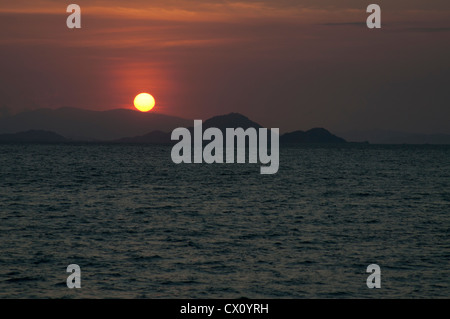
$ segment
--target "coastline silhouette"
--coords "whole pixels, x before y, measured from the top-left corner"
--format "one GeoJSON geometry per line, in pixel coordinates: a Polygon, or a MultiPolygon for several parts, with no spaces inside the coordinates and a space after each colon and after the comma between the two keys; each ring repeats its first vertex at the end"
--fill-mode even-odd
{"type": "MultiPolygon", "coordinates": [[[[19,114],[11,117],[0,119],[0,142],[55,143],[84,142],[140,143],[151,144],[171,144],[175,142],[171,140],[171,131],[177,127],[184,126],[192,130],[192,121],[166,115],[152,113],[144,114],[132,110],[120,109],[105,111],[93,111],[70,108],[64,108],[55,110],[43,109],[19,114]],[[131,134],[139,131],[147,131],[143,134],[131,134]]],[[[344,139],[335,135],[323,128],[315,128],[307,131],[298,130],[280,135],[280,144],[327,143],[347,143],[344,139]]],[[[204,121],[203,129],[214,127],[224,131],[228,128],[258,129],[264,127],[239,113],[230,113],[230,114],[215,116],[204,121]]]]}

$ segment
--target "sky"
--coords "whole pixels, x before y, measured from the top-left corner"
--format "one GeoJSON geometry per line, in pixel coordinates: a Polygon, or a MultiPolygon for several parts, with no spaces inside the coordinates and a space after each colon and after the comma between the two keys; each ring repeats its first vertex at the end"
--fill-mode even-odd
{"type": "Polygon", "coordinates": [[[96,110],[123,108],[133,109],[133,98],[140,92],[150,92],[156,100],[155,112],[191,119],[206,119],[215,115],[239,112],[266,127],[278,127],[282,132],[322,127],[335,131],[382,129],[422,133],[450,133],[450,2],[446,0],[258,0],[225,1],[213,0],[75,0],[68,2],[57,0],[0,0],[0,116],[41,108],[75,107],[96,110]],[[372,3],[380,5],[382,12],[382,29],[368,29],[366,7],[372,3]],[[68,29],[66,8],[71,2],[81,6],[81,29],[68,29]]]}

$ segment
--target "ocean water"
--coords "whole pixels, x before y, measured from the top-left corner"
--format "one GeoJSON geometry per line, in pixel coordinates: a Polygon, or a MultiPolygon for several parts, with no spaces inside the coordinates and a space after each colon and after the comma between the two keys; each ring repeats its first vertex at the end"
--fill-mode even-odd
{"type": "Polygon", "coordinates": [[[68,145],[0,145],[0,298],[346,298],[450,298],[450,146],[388,146],[366,145],[306,146],[280,148],[280,172],[275,175],[259,175],[260,164],[175,165],[171,162],[169,146],[80,144],[68,145]],[[381,289],[368,289],[366,267],[374,263],[381,267],[381,289]],[[77,263],[81,268],[81,289],[68,289],[66,267],[77,263]]]}

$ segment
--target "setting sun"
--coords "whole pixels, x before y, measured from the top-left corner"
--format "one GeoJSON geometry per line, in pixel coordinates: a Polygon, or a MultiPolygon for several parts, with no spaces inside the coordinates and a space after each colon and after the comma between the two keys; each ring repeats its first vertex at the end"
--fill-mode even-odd
{"type": "Polygon", "coordinates": [[[136,96],[134,100],[134,105],[139,111],[143,112],[147,112],[153,109],[155,105],[155,100],[152,95],[151,95],[147,93],[141,93],[136,96]]]}

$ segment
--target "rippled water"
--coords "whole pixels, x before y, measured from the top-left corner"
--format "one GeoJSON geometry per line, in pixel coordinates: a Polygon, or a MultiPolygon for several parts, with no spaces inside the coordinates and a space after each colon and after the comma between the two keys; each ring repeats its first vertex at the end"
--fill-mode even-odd
{"type": "Polygon", "coordinates": [[[368,145],[306,146],[281,149],[279,174],[259,175],[259,164],[174,165],[170,160],[170,147],[126,145],[0,145],[0,297],[7,298],[361,298],[449,298],[450,284],[450,146],[372,146],[368,145]],[[66,287],[66,266],[77,263],[81,268],[82,289],[71,290],[66,287]],[[382,289],[368,289],[366,267],[373,262],[381,266],[382,289]]]}

